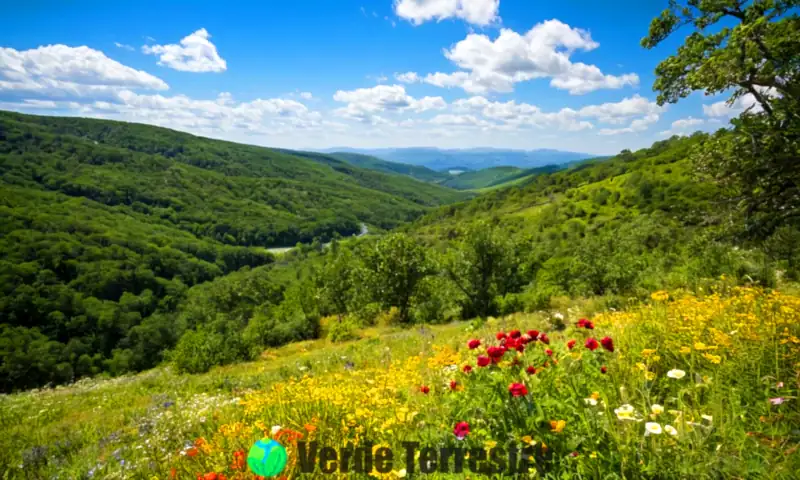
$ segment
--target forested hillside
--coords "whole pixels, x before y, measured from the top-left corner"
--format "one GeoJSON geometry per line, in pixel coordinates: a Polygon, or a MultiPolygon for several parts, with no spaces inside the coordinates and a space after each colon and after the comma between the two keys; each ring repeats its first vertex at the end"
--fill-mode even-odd
{"type": "Polygon", "coordinates": [[[410,176],[419,180],[430,182],[439,183],[451,178],[450,174],[446,172],[440,172],[421,166],[403,163],[391,162],[372,156],[363,154],[347,152],[334,152],[327,155],[329,156],[352,164],[359,167],[389,173],[398,173],[410,176]]]}
{"type": "MultiPolygon", "coordinates": [[[[269,264],[273,257],[263,248],[357,233],[363,221],[377,229],[393,227],[421,215],[428,207],[464,197],[459,192],[401,176],[363,170],[331,158],[325,164],[273,150],[202,138],[157,127],[89,119],[40,117],[0,112],[0,324],[2,390],[60,382],[106,370],[115,373],[150,367],[160,361],[163,351],[175,343],[185,327],[184,319],[172,316],[192,292],[191,287],[245,268],[269,264]]],[[[273,300],[279,303],[283,292],[278,287],[273,300]]]]}

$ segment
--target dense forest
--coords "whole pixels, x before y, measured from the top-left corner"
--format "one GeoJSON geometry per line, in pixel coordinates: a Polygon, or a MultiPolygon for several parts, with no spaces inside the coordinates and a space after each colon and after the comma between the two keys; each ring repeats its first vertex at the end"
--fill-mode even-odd
{"type": "Polygon", "coordinates": [[[401,176],[367,171],[321,155],[313,160],[279,151],[201,138],[156,127],[89,119],[40,117],[0,112],[0,251],[0,324],[0,347],[3,390],[60,382],[105,371],[116,373],[150,367],[161,360],[164,348],[174,344],[184,327],[170,315],[191,297],[191,288],[246,267],[266,265],[274,260],[265,247],[317,242],[360,232],[362,222],[378,230],[392,227],[421,215],[428,207],[465,197],[456,191],[401,176]]]}

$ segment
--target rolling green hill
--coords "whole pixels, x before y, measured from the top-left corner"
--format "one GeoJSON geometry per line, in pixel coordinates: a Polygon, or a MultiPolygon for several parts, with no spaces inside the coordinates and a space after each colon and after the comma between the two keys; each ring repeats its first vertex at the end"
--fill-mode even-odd
{"type": "Polygon", "coordinates": [[[336,152],[326,155],[359,167],[389,173],[397,173],[409,176],[426,182],[439,183],[443,182],[451,178],[451,175],[445,172],[438,172],[423,166],[392,162],[380,159],[373,156],[362,154],[346,152],[336,152]]]}
{"type": "MultiPolygon", "coordinates": [[[[0,390],[30,387],[103,372],[119,373],[153,366],[184,331],[208,315],[247,323],[240,308],[218,314],[193,307],[192,297],[212,295],[192,288],[222,277],[231,288],[221,290],[214,307],[243,302],[251,281],[237,284],[231,274],[241,269],[269,265],[274,259],[264,248],[358,233],[362,222],[382,230],[416,218],[432,206],[465,198],[464,193],[401,176],[360,169],[339,160],[322,156],[312,159],[270,149],[208,139],[153,126],[76,118],[39,117],[0,111],[0,351],[4,360],[0,372],[0,390]]],[[[272,281],[258,286],[256,305],[282,302],[284,287],[272,281]]],[[[303,327],[292,333],[287,320],[283,340],[309,334],[303,327]]]]}
{"type": "Polygon", "coordinates": [[[329,237],[335,232],[345,235],[358,231],[358,223],[363,222],[383,228],[390,228],[421,214],[428,207],[463,199],[464,194],[403,177],[364,170],[322,155],[313,161],[281,151],[203,138],[156,127],[99,120],[32,116],[0,112],[3,163],[1,172],[3,183],[79,196],[156,216],[177,228],[232,244],[267,246],[291,245],[317,237],[329,237]]]}
{"type": "Polygon", "coordinates": [[[667,214],[685,224],[698,224],[702,215],[712,215],[712,205],[715,189],[694,179],[686,158],[690,148],[706,138],[701,133],[691,137],[677,137],[656,143],[652,146],[633,153],[627,152],[602,161],[582,162],[570,168],[532,176],[526,171],[517,180],[526,180],[516,185],[512,179],[503,184],[512,186],[491,191],[472,200],[438,209],[420,218],[415,224],[422,230],[444,228],[472,221],[495,219],[503,223],[524,225],[526,229],[541,230],[543,221],[547,226],[580,225],[580,231],[596,230],[604,225],[642,214],[667,214]]]}
{"type": "Polygon", "coordinates": [[[442,184],[449,187],[463,190],[483,188],[498,184],[503,183],[508,179],[515,176],[524,171],[524,169],[516,167],[493,167],[475,171],[467,171],[456,175],[452,175],[450,179],[446,180],[442,184]]]}

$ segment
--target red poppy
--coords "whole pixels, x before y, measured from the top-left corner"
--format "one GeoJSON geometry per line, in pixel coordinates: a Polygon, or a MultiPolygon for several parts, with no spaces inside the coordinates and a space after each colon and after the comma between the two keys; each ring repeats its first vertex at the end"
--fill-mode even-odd
{"type": "Polygon", "coordinates": [[[210,472],[204,475],[198,475],[198,480],[226,480],[226,476],[223,474],[219,474],[215,472],[210,472]]]}
{"type": "Polygon", "coordinates": [[[463,440],[470,432],[470,428],[468,422],[458,422],[455,426],[453,431],[455,436],[460,440],[463,440]]]}
{"type": "Polygon", "coordinates": [[[186,454],[187,456],[192,457],[196,456],[198,453],[198,452],[197,448],[194,447],[187,449],[186,454]]]}
{"type": "Polygon", "coordinates": [[[602,374],[606,374],[607,372],[607,367],[604,365],[603,367],[602,365],[600,370],[602,374]]]}
{"type": "Polygon", "coordinates": [[[488,366],[491,362],[490,358],[486,356],[482,355],[481,355],[477,357],[477,363],[479,367],[484,367],[488,366]]]}
{"type": "Polygon", "coordinates": [[[512,383],[509,387],[509,391],[513,397],[518,397],[527,395],[528,391],[525,385],[518,383],[512,383]]]}
{"type": "Polygon", "coordinates": [[[594,329],[594,326],[592,322],[584,318],[581,318],[577,323],[577,327],[579,328],[594,329]]]}
{"type": "Polygon", "coordinates": [[[506,334],[503,332],[498,332],[496,335],[496,339],[498,340],[502,340],[506,338],[506,334]]]}
{"type": "Polygon", "coordinates": [[[500,347],[498,347],[492,346],[487,349],[487,354],[488,352],[489,357],[491,357],[493,362],[497,362],[502,358],[505,353],[506,350],[500,347]]]}
{"type": "Polygon", "coordinates": [[[423,394],[427,394],[430,392],[430,388],[427,386],[424,385],[419,388],[419,389],[423,394]]]}
{"type": "Polygon", "coordinates": [[[536,374],[536,370],[535,367],[531,366],[529,366],[528,368],[527,366],[526,372],[530,375],[532,375],[536,374]]]}
{"type": "Polygon", "coordinates": [[[472,367],[469,365],[465,365],[462,370],[463,370],[464,373],[468,373],[467,374],[472,372],[472,367]]]}
{"type": "Polygon", "coordinates": [[[246,461],[246,456],[244,450],[241,450],[234,452],[233,457],[234,455],[233,461],[230,467],[233,470],[240,470],[244,468],[246,461]]]}
{"type": "Polygon", "coordinates": [[[592,338],[588,338],[585,343],[585,347],[592,351],[596,350],[599,346],[599,345],[596,339],[592,338]]]}
{"type": "Polygon", "coordinates": [[[539,331],[537,330],[529,330],[527,333],[528,335],[531,339],[531,341],[535,341],[537,340],[539,335],[539,331]]]}
{"type": "Polygon", "coordinates": [[[474,349],[480,346],[481,342],[479,339],[473,339],[469,341],[468,344],[469,349],[474,349]]]}
{"type": "Polygon", "coordinates": [[[517,358],[515,357],[512,362],[512,366],[513,365],[515,366],[520,364],[519,358],[517,358]]]}
{"type": "Polygon", "coordinates": [[[514,349],[518,351],[523,352],[525,347],[521,339],[508,338],[502,347],[505,350],[514,349]]]}
{"type": "Polygon", "coordinates": [[[574,451],[570,454],[572,458],[577,457],[579,456],[579,453],[574,451]]]}
{"type": "Polygon", "coordinates": [[[600,342],[604,349],[608,350],[610,352],[614,352],[614,348],[613,341],[610,337],[606,336],[600,340],[600,342]]]}
{"type": "Polygon", "coordinates": [[[576,343],[576,340],[572,339],[568,341],[567,344],[568,349],[572,350],[576,343]]]}
{"type": "Polygon", "coordinates": [[[545,350],[546,355],[552,357],[553,353],[554,352],[550,349],[546,349],[546,352],[545,350]]]}
{"type": "Polygon", "coordinates": [[[457,386],[457,382],[454,380],[452,380],[449,385],[451,390],[456,390],[458,385],[457,386]]]}
{"type": "Polygon", "coordinates": [[[521,332],[518,330],[512,330],[509,334],[510,337],[515,339],[521,337],[521,332]]]}
{"type": "Polygon", "coordinates": [[[539,341],[549,346],[550,342],[549,338],[546,333],[543,332],[539,334],[539,341]]]}

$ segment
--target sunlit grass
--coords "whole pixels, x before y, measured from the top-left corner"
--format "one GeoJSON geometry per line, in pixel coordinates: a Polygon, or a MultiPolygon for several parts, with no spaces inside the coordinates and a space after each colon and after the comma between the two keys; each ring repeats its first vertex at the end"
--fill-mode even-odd
{"type": "MultiPolygon", "coordinates": [[[[1,397],[2,459],[7,478],[89,478],[192,478],[213,473],[229,478],[254,478],[235,462],[235,452],[246,451],[258,437],[278,437],[289,449],[290,463],[284,473],[297,474],[295,442],[312,439],[336,448],[370,441],[403,452],[402,441],[475,448],[531,445],[536,461],[527,474],[532,477],[638,478],[735,477],[791,478],[800,467],[797,426],[800,421],[797,396],[800,351],[800,296],[722,286],[717,292],[701,297],[674,292],[655,292],[648,303],[617,312],[599,308],[596,302],[571,303],[548,313],[515,315],[481,324],[463,323],[408,328],[369,327],[358,341],[335,344],[320,340],[297,343],[265,352],[258,361],[218,368],[205,375],[178,375],[166,367],[135,376],[81,382],[77,385],[1,397]],[[478,368],[476,358],[499,344],[496,333],[534,330],[546,332],[550,343],[529,342],[520,353],[510,349],[495,366],[478,368]],[[612,338],[614,351],[586,349],[587,339],[612,338]],[[452,432],[457,422],[468,422],[471,432],[461,441],[452,432]],[[575,324],[586,312],[601,310],[590,318],[594,329],[580,328],[575,324]],[[517,398],[508,393],[510,383],[522,383],[530,393],[517,398]],[[483,345],[472,351],[466,346],[469,339],[479,339],[483,345]]],[[[404,461],[397,461],[393,473],[373,475],[393,478],[403,476],[404,461]]],[[[429,477],[449,477],[439,472],[429,477]]]]}

